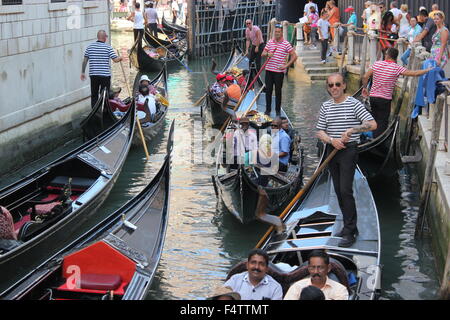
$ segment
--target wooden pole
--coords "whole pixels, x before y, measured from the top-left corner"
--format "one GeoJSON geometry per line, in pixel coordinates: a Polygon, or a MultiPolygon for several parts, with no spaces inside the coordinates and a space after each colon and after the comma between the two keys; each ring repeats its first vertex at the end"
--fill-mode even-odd
{"type": "MultiPolygon", "coordinates": [[[[140,136],[143,146],[147,161],[149,161],[150,158],[143,133],[142,127],[141,126],[140,121],[137,116],[136,119],[137,125],[139,132],[140,136]]],[[[128,93],[132,100],[133,98],[134,100],[130,86],[121,60],[120,62],[121,68],[128,92],[128,93]]],[[[118,49],[117,51],[119,58],[120,56],[119,50],[118,49]]]]}
{"type": "Polygon", "coordinates": [[[366,33],[363,40],[362,49],[362,51],[360,59],[360,85],[362,84],[362,80],[364,75],[366,72],[366,62],[367,58],[368,40],[368,36],[366,33]]]}
{"type": "Polygon", "coordinates": [[[348,36],[346,36],[344,40],[344,47],[342,53],[342,55],[339,68],[339,73],[342,73],[344,65],[345,57],[347,53],[348,49],[348,36]]]}
{"type": "MultiPolygon", "coordinates": [[[[337,149],[334,149],[328,156],[325,160],[314,173],[305,186],[300,190],[283,211],[279,217],[281,219],[283,219],[295,204],[312,185],[320,173],[325,169],[328,164],[338,151],[337,149]]],[[[257,244],[255,248],[260,248],[266,240],[275,227],[271,226],[266,233],[260,240],[257,244]]]]}
{"type": "Polygon", "coordinates": [[[444,94],[438,95],[437,101],[435,105],[436,111],[433,116],[429,158],[426,167],[423,186],[422,188],[420,205],[416,224],[415,237],[421,237],[423,233],[425,219],[425,215],[427,210],[432,186],[434,172],[435,166],[434,167],[437,152],[438,148],[441,125],[443,112],[443,108],[446,97],[444,94]]]}

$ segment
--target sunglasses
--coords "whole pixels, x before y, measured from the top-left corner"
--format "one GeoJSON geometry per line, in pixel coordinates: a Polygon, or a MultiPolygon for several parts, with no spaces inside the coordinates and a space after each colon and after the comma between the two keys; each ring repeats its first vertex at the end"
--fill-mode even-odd
{"type": "Polygon", "coordinates": [[[335,86],[339,88],[340,88],[342,84],[339,82],[335,83],[328,83],[328,87],[331,88],[333,88],[335,86]]]}
{"type": "Polygon", "coordinates": [[[250,25],[252,23],[248,22],[247,21],[246,25],[250,25]]]}
{"type": "Polygon", "coordinates": [[[282,28],[282,25],[281,24],[277,24],[276,23],[275,28],[282,28]]]}
{"type": "Polygon", "coordinates": [[[272,124],[271,127],[279,128],[278,127],[278,125],[274,124],[272,124]]]}

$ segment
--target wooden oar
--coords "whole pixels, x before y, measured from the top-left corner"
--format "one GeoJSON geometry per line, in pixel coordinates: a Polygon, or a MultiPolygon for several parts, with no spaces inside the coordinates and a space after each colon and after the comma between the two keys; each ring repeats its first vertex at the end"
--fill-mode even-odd
{"type": "Polygon", "coordinates": [[[176,55],[171,52],[163,45],[150,33],[145,29],[145,32],[158,44],[166,50],[169,55],[171,55],[181,64],[190,72],[192,73],[192,70],[179,59],[176,56],[176,55]]]}
{"type": "MultiPolygon", "coordinates": [[[[328,156],[325,160],[314,173],[305,186],[300,190],[283,211],[279,217],[281,219],[283,219],[295,204],[312,185],[318,176],[328,164],[338,151],[337,149],[334,149],[328,156]]],[[[257,244],[255,248],[260,248],[261,246],[266,240],[275,227],[271,226],[266,233],[257,244]]]]}
{"type": "MultiPolygon", "coordinates": [[[[137,126],[138,126],[139,132],[144,149],[146,156],[147,160],[147,162],[150,158],[146,144],[145,139],[142,128],[140,122],[140,121],[137,116],[136,118],[137,126]]],[[[120,63],[120,64],[123,75],[125,81],[129,96],[132,98],[130,99],[134,99],[130,87],[122,62],[121,60],[120,63]]],[[[119,50],[118,49],[117,51],[119,58],[120,56],[119,50]]]]}

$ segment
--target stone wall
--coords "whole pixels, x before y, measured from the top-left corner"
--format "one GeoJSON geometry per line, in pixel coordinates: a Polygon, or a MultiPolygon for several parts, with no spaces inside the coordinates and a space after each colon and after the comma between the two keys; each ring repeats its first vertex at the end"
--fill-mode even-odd
{"type": "Polygon", "coordinates": [[[81,67],[84,51],[88,44],[96,40],[97,30],[103,29],[109,32],[109,21],[108,0],[70,0],[54,3],[49,0],[23,0],[21,5],[0,5],[0,95],[1,99],[0,116],[0,158],[3,163],[8,163],[7,159],[19,157],[23,151],[13,147],[17,143],[28,146],[30,138],[34,146],[44,145],[43,153],[48,142],[66,132],[70,123],[89,110],[90,93],[89,81],[80,81],[81,67]],[[37,136],[37,132],[47,132],[37,136]]]}

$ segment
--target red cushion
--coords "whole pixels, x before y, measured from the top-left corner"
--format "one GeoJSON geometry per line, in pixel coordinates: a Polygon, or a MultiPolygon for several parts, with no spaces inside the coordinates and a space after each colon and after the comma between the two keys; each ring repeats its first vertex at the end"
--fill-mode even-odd
{"type": "Polygon", "coordinates": [[[120,275],[93,274],[85,274],[81,273],[80,284],[81,289],[100,290],[116,290],[122,284],[122,279],[120,275]]]}

